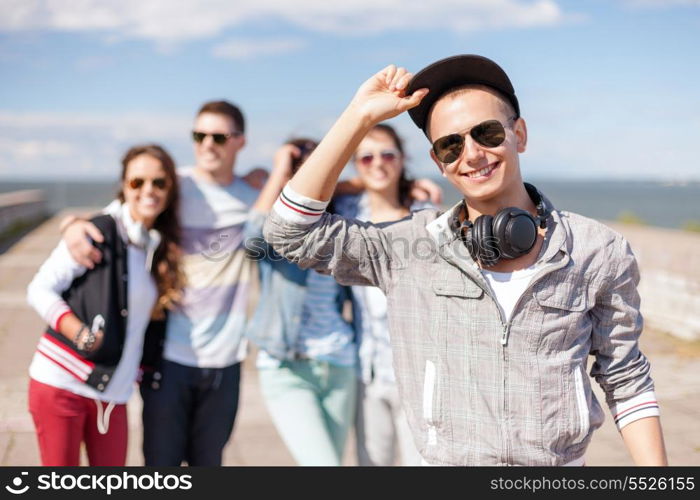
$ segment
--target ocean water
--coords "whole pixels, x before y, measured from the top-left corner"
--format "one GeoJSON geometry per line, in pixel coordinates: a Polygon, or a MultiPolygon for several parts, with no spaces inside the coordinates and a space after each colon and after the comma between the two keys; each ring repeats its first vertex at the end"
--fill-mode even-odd
{"type": "MultiPolygon", "coordinates": [[[[671,228],[682,228],[689,222],[700,224],[700,182],[691,182],[680,184],[646,181],[610,181],[550,180],[526,179],[540,189],[558,209],[564,209],[597,219],[616,220],[627,214],[649,225],[671,228]]],[[[85,206],[103,206],[113,199],[117,189],[117,182],[72,182],[0,181],[0,193],[24,189],[42,189],[46,194],[49,211],[54,212],[68,207],[85,206]]],[[[460,199],[459,193],[443,178],[435,179],[445,190],[445,205],[449,206],[460,199]]]]}
{"type": "Polygon", "coordinates": [[[99,207],[105,205],[115,198],[118,188],[118,182],[95,181],[73,182],[57,181],[8,181],[0,180],[0,193],[29,189],[39,189],[43,191],[46,197],[48,209],[51,213],[70,207],[99,207]]]}
{"type": "MultiPolygon", "coordinates": [[[[655,226],[681,229],[689,223],[700,224],[700,182],[691,182],[680,184],[673,184],[649,181],[597,181],[524,179],[539,189],[553,204],[557,209],[578,213],[595,219],[612,221],[633,218],[644,224],[655,226]]],[[[450,205],[460,199],[458,192],[443,178],[439,182],[445,191],[445,204],[450,205]]]]}

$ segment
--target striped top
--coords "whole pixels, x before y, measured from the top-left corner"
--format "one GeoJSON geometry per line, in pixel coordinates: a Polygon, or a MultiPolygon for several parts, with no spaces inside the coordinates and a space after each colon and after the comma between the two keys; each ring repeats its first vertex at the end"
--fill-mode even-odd
{"type": "Polygon", "coordinates": [[[222,186],[204,181],[194,176],[191,169],[178,170],[181,193],[181,214],[183,255],[182,267],[187,283],[183,296],[182,306],[168,316],[166,341],[164,348],[164,358],[184,365],[212,368],[221,368],[241,361],[245,356],[246,345],[243,339],[251,278],[255,272],[254,263],[247,259],[243,243],[244,228],[249,216],[250,208],[256,199],[258,192],[237,176],[229,186],[222,186]]]}
{"type": "MultiPolygon", "coordinates": [[[[333,277],[310,271],[307,276],[306,287],[306,293],[301,313],[300,328],[294,348],[295,353],[300,357],[323,361],[340,366],[352,367],[356,365],[357,357],[355,337],[353,326],[342,318],[342,310],[344,302],[348,295],[344,288],[336,283],[333,277]]],[[[279,366],[281,362],[262,350],[258,354],[257,368],[267,368],[279,366]]]]}

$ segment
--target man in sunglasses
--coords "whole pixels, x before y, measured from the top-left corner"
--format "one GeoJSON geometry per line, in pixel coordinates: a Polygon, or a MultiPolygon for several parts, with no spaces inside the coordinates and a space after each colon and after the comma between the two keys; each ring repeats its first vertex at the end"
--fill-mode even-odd
{"type": "MultiPolygon", "coordinates": [[[[156,466],[177,466],[184,461],[191,465],[221,465],[223,449],[231,434],[238,406],[240,367],[246,353],[246,346],[242,338],[249,302],[249,279],[253,272],[253,263],[246,258],[243,245],[244,229],[250,210],[258,195],[258,191],[233,173],[238,153],[245,145],[245,121],[239,108],[227,101],[214,101],[203,104],[196,116],[192,136],[194,143],[195,167],[178,169],[181,204],[180,208],[182,263],[187,285],[179,308],[168,315],[161,368],[142,382],[145,464],[156,466]]],[[[101,258],[99,251],[88,242],[85,236],[101,242],[102,235],[88,221],[78,221],[69,225],[63,236],[77,261],[91,269],[101,258]]]]}
{"type": "Polygon", "coordinates": [[[606,393],[606,402],[635,463],[642,465],[664,465],[666,457],[648,359],[639,351],[638,340],[642,327],[637,290],[638,268],[627,242],[619,235],[596,221],[555,208],[534,186],[523,183],[518,156],[526,150],[528,133],[515,92],[507,75],[495,62],[479,56],[463,55],[440,60],[413,76],[404,69],[389,66],[366,81],[313,154],[285,188],[266,222],[265,237],[279,253],[305,267],[332,274],[342,284],[379,286],[388,296],[390,329],[396,377],[416,444],[426,463],[438,465],[582,465],[593,431],[603,423],[604,412],[591,390],[586,364],[589,354],[596,357],[591,372],[606,393]],[[442,173],[463,194],[463,200],[445,213],[426,209],[396,223],[375,225],[348,220],[324,212],[340,173],[367,129],[406,110],[432,143],[431,156],[442,173]]]}

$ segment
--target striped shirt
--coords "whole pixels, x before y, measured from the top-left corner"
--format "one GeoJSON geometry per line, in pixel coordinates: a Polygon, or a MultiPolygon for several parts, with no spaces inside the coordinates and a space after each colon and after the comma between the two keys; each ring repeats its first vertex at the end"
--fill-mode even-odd
{"type": "Polygon", "coordinates": [[[187,282],[181,307],[168,316],[164,358],[184,365],[211,368],[221,368],[239,362],[245,357],[246,345],[243,339],[249,295],[249,284],[255,270],[254,263],[247,259],[243,243],[243,232],[252,205],[259,193],[237,176],[229,186],[222,186],[201,180],[194,176],[192,170],[181,170],[179,176],[181,195],[180,219],[182,224],[183,270],[187,282]]]}

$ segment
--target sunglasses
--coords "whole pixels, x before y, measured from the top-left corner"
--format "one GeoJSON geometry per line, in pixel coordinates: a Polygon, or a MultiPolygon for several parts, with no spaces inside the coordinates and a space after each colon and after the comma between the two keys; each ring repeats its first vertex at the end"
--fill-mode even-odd
{"type": "Polygon", "coordinates": [[[207,133],[196,131],[192,131],[192,136],[193,140],[197,143],[202,143],[209,134],[217,145],[222,145],[227,142],[228,139],[232,137],[238,137],[242,135],[242,133],[237,131],[228,134],[220,133],[207,133]]]}
{"type": "MultiPolygon", "coordinates": [[[[395,149],[388,149],[379,152],[379,156],[382,161],[388,162],[392,162],[396,160],[400,155],[399,151],[395,149]]],[[[357,161],[361,164],[365,166],[371,165],[375,157],[375,153],[368,152],[357,156],[357,161]]]]}
{"type": "MultiPolygon", "coordinates": [[[[506,135],[504,126],[499,120],[491,119],[478,124],[471,128],[468,133],[476,143],[487,148],[493,148],[499,146],[505,141],[506,135]]],[[[455,133],[440,138],[433,142],[432,148],[436,156],[440,162],[447,164],[455,162],[461,155],[464,149],[466,133],[459,134],[455,133]]],[[[517,117],[512,117],[512,121],[517,117]]]]}
{"type": "Polygon", "coordinates": [[[136,190],[142,188],[146,182],[146,181],[150,181],[153,187],[159,190],[165,190],[168,186],[168,180],[164,177],[160,177],[152,179],[146,179],[138,177],[135,177],[128,180],[127,184],[131,189],[136,190]]]}

